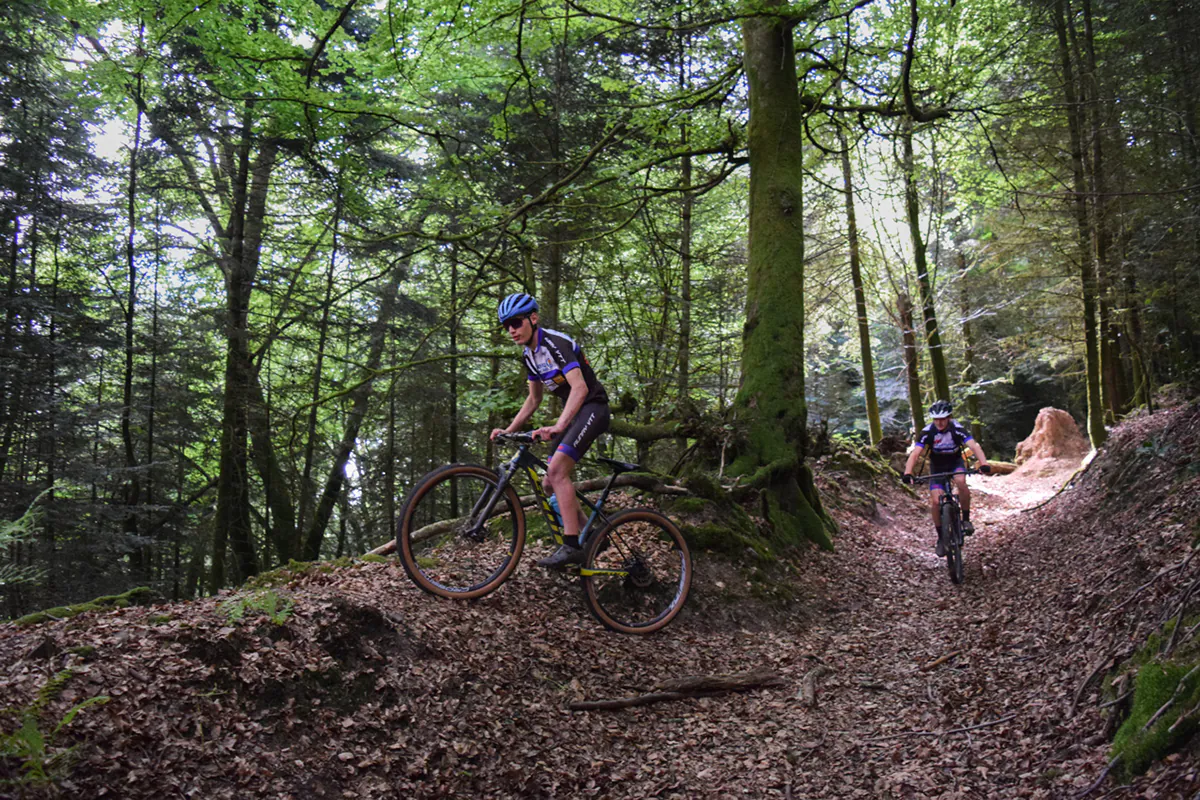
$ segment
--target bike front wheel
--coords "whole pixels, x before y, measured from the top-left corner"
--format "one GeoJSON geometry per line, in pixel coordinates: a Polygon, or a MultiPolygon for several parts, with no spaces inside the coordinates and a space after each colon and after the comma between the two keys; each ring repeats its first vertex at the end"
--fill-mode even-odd
{"type": "Polygon", "coordinates": [[[439,596],[456,599],[470,599],[484,596],[499,587],[516,569],[525,541],[525,518],[518,496],[510,484],[500,488],[500,477],[493,471],[481,466],[454,464],[433,471],[419,480],[401,509],[396,530],[397,552],[406,573],[421,589],[439,596]]]}
{"type": "Polygon", "coordinates": [[[960,517],[955,508],[947,502],[942,508],[942,522],[944,535],[947,541],[946,550],[947,566],[951,581],[956,584],[961,584],[964,580],[964,569],[962,551],[963,538],[960,517]]]}
{"type": "Polygon", "coordinates": [[[688,594],[692,573],[691,557],[682,534],[672,522],[660,513],[647,509],[633,509],[616,513],[601,531],[589,538],[585,550],[584,564],[580,571],[586,602],[593,615],[610,630],[631,634],[647,634],[662,629],[680,613],[688,594]]]}

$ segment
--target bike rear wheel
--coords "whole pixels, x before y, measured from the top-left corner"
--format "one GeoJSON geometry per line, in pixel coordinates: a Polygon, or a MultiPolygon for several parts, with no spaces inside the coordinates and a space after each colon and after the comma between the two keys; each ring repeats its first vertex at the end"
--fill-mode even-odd
{"type": "Polygon", "coordinates": [[[512,574],[519,560],[525,541],[525,519],[519,498],[510,484],[497,495],[500,479],[494,471],[480,466],[456,464],[437,469],[423,477],[413,489],[400,511],[396,536],[399,558],[407,574],[421,589],[439,596],[456,599],[470,599],[483,596],[495,590],[512,574]]]}
{"type": "Polygon", "coordinates": [[[647,634],[659,630],[672,621],[681,610],[688,595],[692,573],[690,553],[681,533],[668,518],[651,509],[631,509],[614,514],[607,526],[588,539],[581,576],[587,605],[595,617],[610,630],[631,634],[647,634]]]}
{"type": "Polygon", "coordinates": [[[956,584],[964,583],[964,570],[962,552],[961,548],[963,540],[960,517],[957,507],[950,503],[942,505],[942,523],[944,535],[946,539],[946,552],[947,566],[951,581],[956,584]]]}

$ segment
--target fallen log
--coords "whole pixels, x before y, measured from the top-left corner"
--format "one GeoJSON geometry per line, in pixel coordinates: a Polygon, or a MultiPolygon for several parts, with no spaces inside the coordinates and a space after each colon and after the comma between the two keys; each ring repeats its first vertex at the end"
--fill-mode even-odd
{"type": "Polygon", "coordinates": [[[731,692],[780,686],[785,682],[779,675],[768,670],[759,670],[746,673],[721,676],[690,676],[661,682],[654,687],[655,691],[637,696],[607,700],[571,702],[568,706],[571,711],[614,710],[672,700],[715,695],[731,692]]]}

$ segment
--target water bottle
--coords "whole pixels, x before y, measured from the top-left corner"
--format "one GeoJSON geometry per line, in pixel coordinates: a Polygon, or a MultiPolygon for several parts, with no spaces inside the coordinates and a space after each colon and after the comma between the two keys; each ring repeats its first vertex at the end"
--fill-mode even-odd
{"type": "Polygon", "coordinates": [[[551,495],[548,502],[561,529],[563,524],[562,520],[561,513],[556,495],[551,495]]]}

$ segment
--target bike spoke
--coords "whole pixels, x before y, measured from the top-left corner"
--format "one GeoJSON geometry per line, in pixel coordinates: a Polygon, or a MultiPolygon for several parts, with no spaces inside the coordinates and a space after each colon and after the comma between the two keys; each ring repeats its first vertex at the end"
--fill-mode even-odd
{"type": "Polygon", "coordinates": [[[514,559],[519,553],[518,537],[519,519],[514,507],[516,496],[507,490],[493,503],[497,477],[487,469],[460,466],[436,473],[419,484],[402,513],[400,532],[404,539],[401,554],[411,577],[425,590],[446,596],[478,596],[496,587],[509,574],[514,559]],[[490,504],[490,514],[484,519],[484,512],[490,504]]]}
{"type": "Polygon", "coordinates": [[[679,611],[690,585],[690,557],[680,534],[667,519],[653,512],[633,511],[617,515],[594,547],[596,551],[583,571],[586,595],[593,612],[607,627],[624,632],[649,632],[665,625],[679,611]]]}

